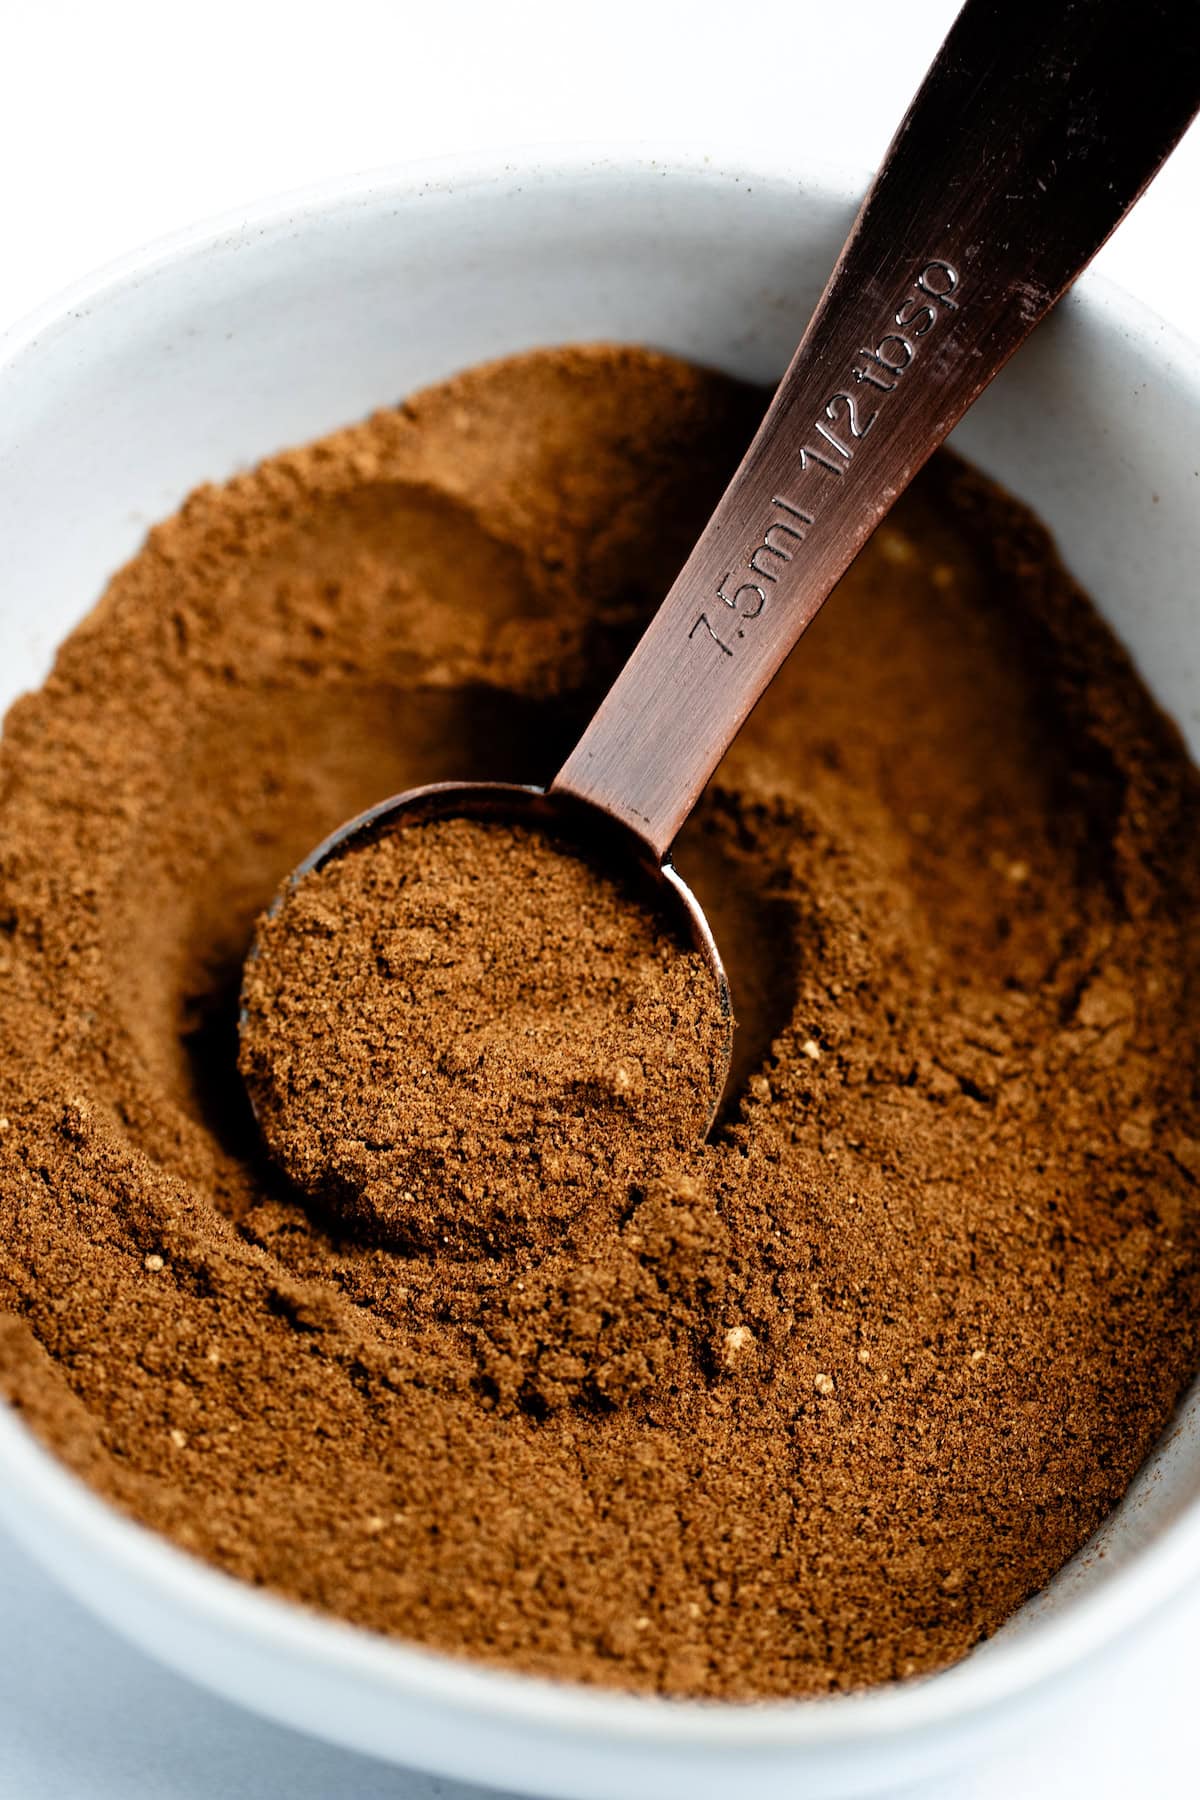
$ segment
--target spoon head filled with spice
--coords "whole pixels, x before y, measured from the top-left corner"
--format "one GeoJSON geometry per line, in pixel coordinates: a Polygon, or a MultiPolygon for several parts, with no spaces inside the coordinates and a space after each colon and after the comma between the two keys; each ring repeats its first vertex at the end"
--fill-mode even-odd
{"type": "Polygon", "coordinates": [[[240,1066],[271,1151],[301,1188],[393,1240],[438,1246],[464,1237],[492,1246],[562,1212],[598,1167],[617,1176],[638,1137],[673,1148],[701,1139],[714,1119],[729,1066],[732,1027],[728,983],[708,921],[669,858],[672,844],[725,750],[866,539],[924,462],[1100,247],[1182,134],[1200,99],[1195,60],[1176,54],[1179,0],[1147,0],[1131,58],[1126,10],[1112,0],[1088,7],[1085,31],[1072,4],[1031,15],[1017,34],[993,0],[967,0],[890,146],[813,317],[743,461],[670,591],[563,767],[546,789],[494,784],[440,784],[391,798],[334,833],[300,866],[259,928],[243,989],[240,1066]],[[503,1176],[483,1148],[504,1141],[503,1176]]]}
{"type": "Polygon", "coordinates": [[[294,873],[259,926],[243,983],[240,1064],[257,1118],[276,1162],[309,1198],[384,1241],[426,1247],[501,1251],[573,1217],[597,1174],[618,1178],[648,1152],[679,1153],[703,1139],[712,1123],[728,1076],[732,1029],[728,981],[705,916],[685,882],[618,821],[565,795],[504,783],[442,783],[409,791],[365,812],[326,839],[294,873]]]}

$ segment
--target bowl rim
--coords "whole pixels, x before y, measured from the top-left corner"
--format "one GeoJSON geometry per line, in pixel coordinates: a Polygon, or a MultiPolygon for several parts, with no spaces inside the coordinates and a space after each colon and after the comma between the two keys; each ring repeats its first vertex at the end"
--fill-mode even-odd
{"type": "MultiPolygon", "coordinates": [[[[932,1676],[850,1694],[746,1703],[673,1699],[584,1686],[486,1665],[355,1627],[226,1575],[132,1520],[95,1493],[37,1440],[15,1406],[0,1395],[0,1516],[36,1560],[48,1525],[140,1589],[183,1610],[195,1625],[238,1636],[257,1650],[406,1698],[447,1707],[501,1724],[545,1727],[566,1736],[662,1747],[774,1752],[864,1744],[966,1722],[1095,1658],[1200,1576],[1200,1497],[1099,1586],[1055,1613],[932,1676]],[[38,1529],[29,1531],[5,1496],[21,1490],[37,1508],[38,1529]]],[[[58,336],[167,267],[328,216],[436,194],[451,200],[485,189],[571,186],[590,179],[645,186],[654,181],[772,190],[781,196],[806,190],[851,213],[867,176],[815,160],[800,165],[769,154],[741,163],[670,145],[627,150],[603,145],[545,144],[421,160],[309,184],[208,218],[121,255],[43,302],[0,333],[0,380],[50,335],[58,336]]],[[[1166,364],[1200,416],[1200,347],[1108,278],[1090,273],[1064,304],[1098,330],[1123,337],[1166,364]]]]}

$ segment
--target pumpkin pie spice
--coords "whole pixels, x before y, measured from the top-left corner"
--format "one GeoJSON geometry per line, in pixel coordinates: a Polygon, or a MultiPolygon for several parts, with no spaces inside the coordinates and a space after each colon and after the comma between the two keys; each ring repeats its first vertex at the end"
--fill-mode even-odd
{"type": "MultiPolygon", "coordinates": [[[[594,1057],[608,1097],[568,1106],[562,1082],[526,1131],[478,1134],[468,1170],[450,1154],[298,1186],[266,1154],[237,1068],[237,1000],[252,930],[286,873],[336,824],[394,790],[449,777],[547,780],[672,578],[755,425],[760,395],[641,349],[598,347],[540,352],[482,368],[189,499],[147,542],[65,644],[46,685],[11,708],[0,747],[0,1384],[44,1443],[114,1505],[225,1572],[379,1632],[516,1669],[645,1692],[744,1699],[819,1694],[936,1670],[988,1635],[1080,1546],[1125,1490],[1197,1366],[1200,1295],[1199,789],[1180,742],[1032,516],[948,456],[938,457],[873,538],[726,758],[676,851],[727,956],[738,1019],[732,1087],[706,1143],[635,1118],[613,1136],[615,1063],[649,1052],[653,1030],[594,1057]],[[390,1233],[354,1208],[372,1178],[414,1197],[390,1233]]],[[[447,1018],[444,1103],[453,1139],[454,1073],[504,1069],[504,1041],[447,1018]]],[[[402,984],[445,947],[436,908],[387,953],[402,984]]],[[[648,951],[644,933],[610,893],[614,979],[648,951]]],[[[585,932],[560,942],[566,984],[595,952],[585,932]]],[[[552,848],[522,845],[532,882],[550,881],[552,848]]]]}

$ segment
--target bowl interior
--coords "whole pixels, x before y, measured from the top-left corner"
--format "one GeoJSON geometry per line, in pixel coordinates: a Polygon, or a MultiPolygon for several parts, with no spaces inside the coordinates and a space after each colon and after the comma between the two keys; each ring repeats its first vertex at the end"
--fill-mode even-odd
{"type": "MultiPolygon", "coordinates": [[[[191,487],[346,422],[474,361],[535,345],[600,338],[650,343],[763,382],[779,375],[830,269],[854,209],[855,182],[814,184],[785,170],[752,175],[682,162],[615,163],[576,157],[540,171],[449,169],[422,180],[385,178],[267,209],[226,230],[195,233],[84,288],[10,341],[0,360],[0,706],[44,677],[56,645],[143,536],[191,487]]],[[[216,1578],[113,1519],[35,1449],[0,1407],[0,1508],[70,1584],[162,1654],[269,1712],[399,1759],[557,1793],[708,1792],[702,1760],[684,1782],[684,1744],[760,1753],[759,1792],[774,1792],[800,1750],[823,1759],[820,1792],[839,1792],[835,1747],[857,1754],[870,1737],[947,1725],[1099,1644],[1200,1568],[1200,1390],[1194,1388],[1175,1425],[1099,1537],[992,1641],[960,1668],[919,1688],[847,1702],[767,1710],[722,1723],[694,1708],[660,1708],[482,1674],[310,1620],[301,1677],[272,1602],[216,1578]],[[534,1722],[560,1745],[536,1771],[506,1762],[505,1746],[534,1722]],[[574,1749],[594,1730],[604,1775],[582,1771],[574,1749]],[[650,1744],[676,1758],[647,1775],[650,1744]],[[615,1742],[634,1746],[618,1779],[615,1742]],[[181,1622],[185,1599],[208,1623],[181,1622]],[[452,1743],[450,1716],[469,1723],[452,1743]]],[[[1200,753],[1200,637],[1192,604],[1200,555],[1200,489],[1194,453],[1200,416],[1200,356],[1118,294],[1099,285],[1066,303],[1004,373],[954,437],[964,453],[1036,508],[1133,652],[1151,687],[1200,753]]]]}

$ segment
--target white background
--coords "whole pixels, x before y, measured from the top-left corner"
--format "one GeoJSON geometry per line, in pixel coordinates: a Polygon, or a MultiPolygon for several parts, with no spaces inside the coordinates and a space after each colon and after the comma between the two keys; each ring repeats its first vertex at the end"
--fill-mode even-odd
{"type": "MultiPolygon", "coordinates": [[[[722,7],[709,0],[476,0],[208,1],[199,7],[174,0],[4,0],[0,7],[0,159],[4,195],[0,266],[0,330],[75,277],[165,231],[312,179],[453,151],[575,142],[682,146],[752,165],[757,154],[870,168],[955,11],[955,0],[744,0],[722,7]]],[[[467,1800],[466,1790],[369,1763],[261,1724],[148,1663],[77,1609],[0,1537],[0,1800],[417,1800],[467,1800]]],[[[995,1763],[922,1788],[919,1800],[1094,1800],[1200,1795],[1200,1757],[1185,1748],[1193,1730],[1200,1597],[1186,1597],[1050,1723],[1012,1743],[995,1763]]],[[[1200,340],[1200,135],[1195,130],[1097,264],[1189,335],[1200,340]]]]}

